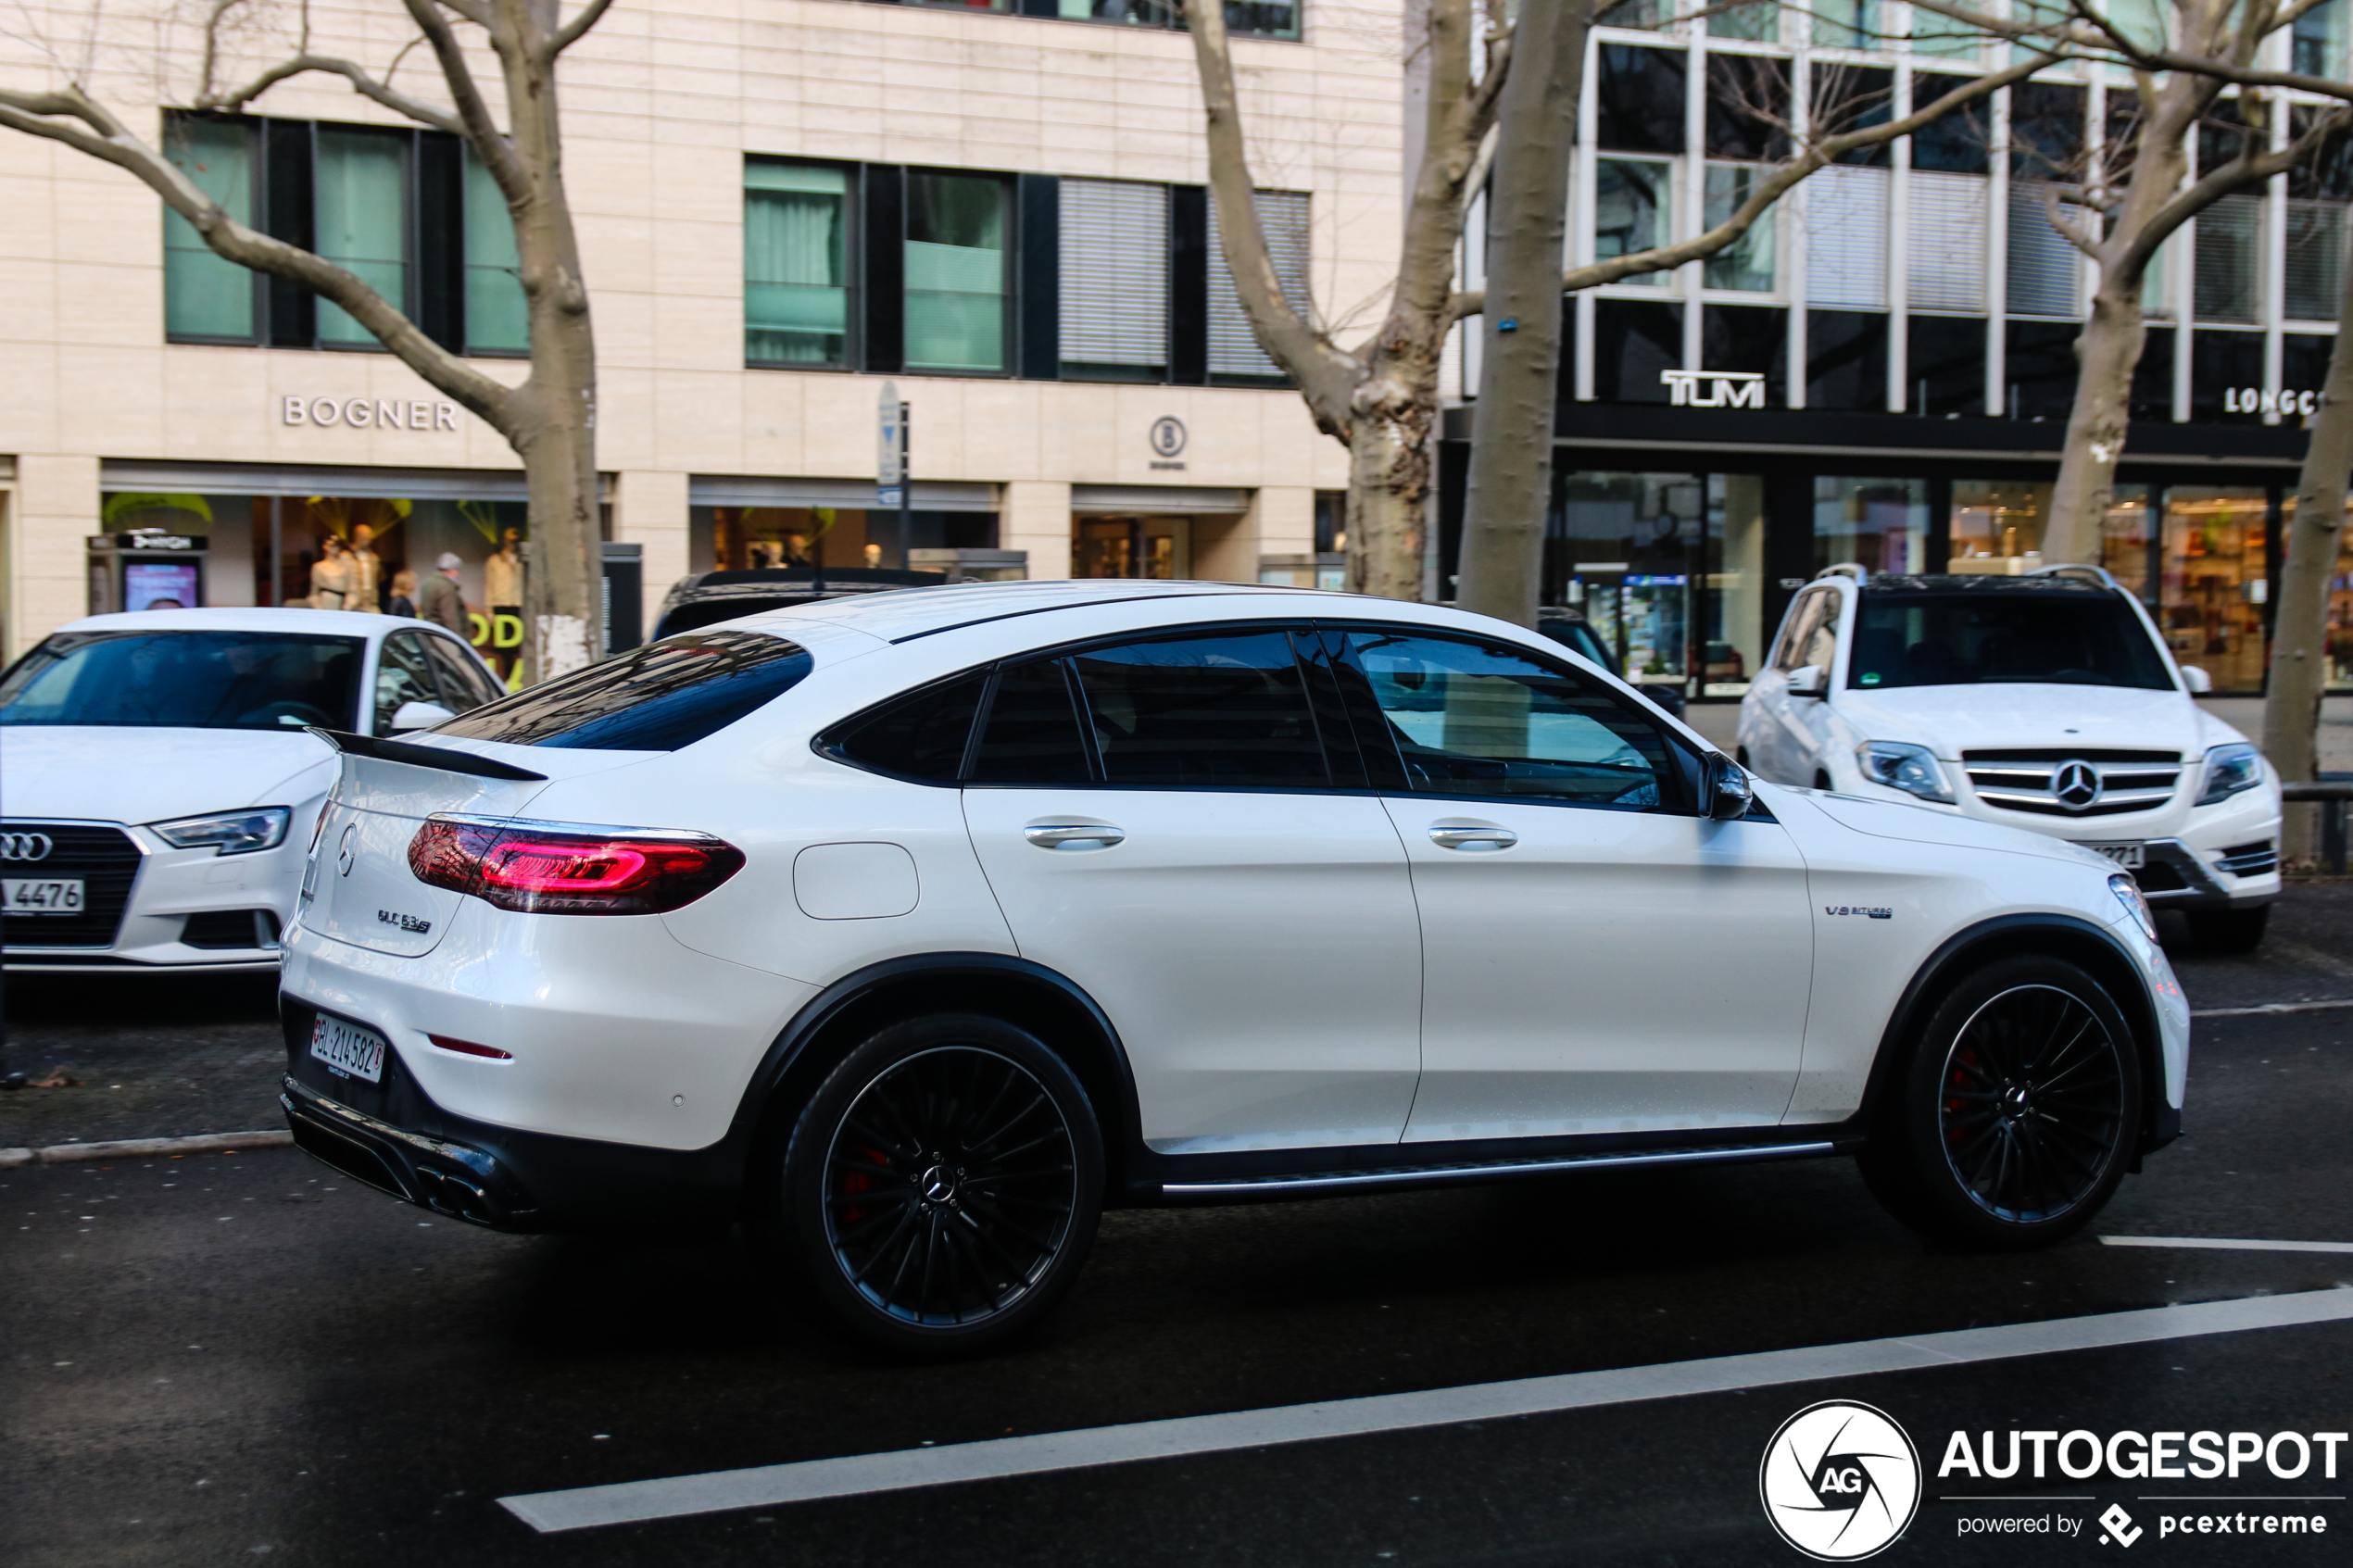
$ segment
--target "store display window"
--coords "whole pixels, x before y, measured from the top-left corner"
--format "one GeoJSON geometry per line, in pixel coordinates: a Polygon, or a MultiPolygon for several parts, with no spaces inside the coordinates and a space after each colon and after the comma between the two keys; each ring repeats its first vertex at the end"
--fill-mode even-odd
{"type": "Polygon", "coordinates": [[[1951,552],[1945,570],[1956,573],[2019,575],[2039,569],[2044,563],[2041,547],[2053,486],[2045,483],[2004,481],[1957,481],[1953,486],[1950,530],[1951,552]]]}

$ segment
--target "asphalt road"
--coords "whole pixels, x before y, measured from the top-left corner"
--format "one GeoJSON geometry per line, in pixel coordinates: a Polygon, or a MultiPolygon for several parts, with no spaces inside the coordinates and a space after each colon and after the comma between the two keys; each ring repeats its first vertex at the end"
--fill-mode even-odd
{"type": "MultiPolygon", "coordinates": [[[[1994,1258],[1930,1248],[1881,1215],[1846,1162],[1588,1176],[1485,1189],[1111,1216],[1080,1289],[1039,1336],[994,1359],[925,1369],[880,1362],[793,1320],[733,1245],[501,1237],[419,1214],[285,1151],[0,1170],[0,1561],[14,1565],[145,1563],[1279,1564],[1803,1562],[1769,1531],[1758,1497],[1759,1459],[1782,1421],[1817,1399],[1867,1400],[1901,1423],[1929,1467],[1918,1518],[1879,1562],[1972,1563],[2117,1555],[2216,1563],[2341,1562],[2353,1512],[2342,1501],[2218,1501],[2353,1493],[2353,1446],[2339,1450],[2338,1475],[2159,1483],[2110,1479],[1978,1483],[1934,1474],[1953,1430],[2342,1432],[2353,1427],[2353,1322],[2336,1322],[1743,1389],[538,1536],[496,1501],[516,1494],[1506,1380],[2353,1286],[2353,1253],[2110,1247],[2090,1235],[2045,1253],[1994,1258]],[[2332,1537],[2158,1536],[2166,1512],[2321,1516],[2332,1537]],[[2133,1548],[2099,1544],[2110,1502],[2135,1515],[2133,1548]],[[2053,1534],[1963,1535],[1965,1519],[2050,1524],[2053,1534]]],[[[2131,1179],[2095,1232],[2109,1236],[2353,1242],[2353,1008],[2204,1019],[2192,1068],[2189,1135],[2131,1179]]],[[[11,989],[20,1062],[87,1081],[0,1098],[1,1143],[181,1131],[226,1106],[260,1126],[274,1035],[263,1001],[11,989]]],[[[2180,959],[2194,1006],[2211,1010],[2353,996],[2353,886],[2299,887],[2254,960],[2180,959]]]]}

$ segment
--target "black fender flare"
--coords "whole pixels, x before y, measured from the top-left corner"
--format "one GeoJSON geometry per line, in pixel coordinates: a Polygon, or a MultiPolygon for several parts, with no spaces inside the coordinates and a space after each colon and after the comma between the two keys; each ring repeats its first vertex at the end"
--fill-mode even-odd
{"type": "Polygon", "coordinates": [[[2134,1160],[2181,1135],[2181,1113],[2165,1098],[2162,1028],[2144,967],[2112,931],[2082,917],[2056,912],[2006,914],[1979,921],[1953,934],[1919,966],[1889,1015],[1853,1125],[1865,1133],[1873,1125],[1889,1084],[1906,1058],[1904,1047],[1927,1010],[1957,977],[1957,968],[1987,947],[2011,947],[2016,938],[2039,931],[2064,931],[2078,938],[2090,937],[2106,949],[2115,970],[2133,977],[2130,989],[2117,987],[2107,974],[2093,976],[2108,988],[2134,1034],[2143,1070],[2144,1090],[2143,1127],[2134,1160]]]}
{"type": "Polygon", "coordinates": [[[1013,986],[1052,995],[1088,1036],[1092,1058],[1068,1063],[1091,1093],[1103,1135],[1110,1188],[1114,1194],[1135,1185],[1143,1159],[1139,1099],[1127,1050],[1106,1012],[1084,988],[1055,970],[1014,955],[975,951],[946,951],[898,957],[865,966],[832,982],[796,1010],[750,1074],[723,1143],[730,1148],[739,1172],[745,1172],[773,1116],[793,1089],[813,1049],[835,1029],[880,999],[914,983],[943,985],[941,997],[924,1010],[988,1010],[986,992],[1013,986]]]}

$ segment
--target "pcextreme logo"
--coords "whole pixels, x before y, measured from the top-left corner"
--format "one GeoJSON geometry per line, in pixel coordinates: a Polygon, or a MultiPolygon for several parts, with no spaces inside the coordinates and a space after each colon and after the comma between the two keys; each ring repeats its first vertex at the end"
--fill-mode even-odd
{"type": "Polygon", "coordinates": [[[1759,1491],[1768,1519],[1785,1541],[1805,1555],[1823,1562],[1853,1562],[1874,1555],[1896,1539],[1910,1524],[1920,1502],[1922,1468],[1917,1451],[1902,1426],[1879,1409],[1852,1401],[1833,1400],[1810,1405],[1785,1421],[1768,1445],[1759,1473],[1759,1491]]]}

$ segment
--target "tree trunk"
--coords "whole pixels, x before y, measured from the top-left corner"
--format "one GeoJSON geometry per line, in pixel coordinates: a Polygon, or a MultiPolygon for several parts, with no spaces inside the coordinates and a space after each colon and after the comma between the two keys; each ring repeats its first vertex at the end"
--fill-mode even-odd
{"type": "Polygon", "coordinates": [[[1550,488],[1563,308],[1564,245],[1573,132],[1591,15],[1591,0],[1526,0],[1518,15],[1513,61],[1501,100],[1497,150],[1489,196],[1489,269],[1481,324],[1483,355],[1455,602],[1462,608],[1533,627],[1540,596],[1541,548],[1550,488]]]}
{"type": "Polygon", "coordinates": [[[2045,565],[2100,562],[2103,525],[2112,500],[2117,464],[2124,449],[2132,384],[2146,335],[2140,305],[2142,276],[2105,276],[2075,347],[2080,378],[2041,551],[2045,565]]]}
{"type": "Polygon", "coordinates": [[[1426,502],[1429,490],[1429,437],[1434,397],[1420,400],[1404,393],[1362,408],[1352,426],[1350,444],[1350,490],[1347,551],[1348,589],[1352,592],[1410,601],[1420,597],[1426,502]]]}
{"type": "MultiPolygon", "coordinates": [[[[2345,524],[2348,471],[2353,471],[2353,333],[2341,332],[2332,351],[2319,411],[2312,420],[2293,517],[2287,526],[2279,602],[2275,609],[2262,739],[2263,753],[2284,780],[2305,783],[2318,774],[2317,734],[2326,681],[2327,605],[2345,524]]],[[[2283,867],[2308,865],[2315,859],[2315,806],[2291,804],[2284,813],[2281,856],[2283,867]]],[[[2353,256],[2349,257],[2341,287],[2340,321],[2353,320],[2353,256]]]]}

